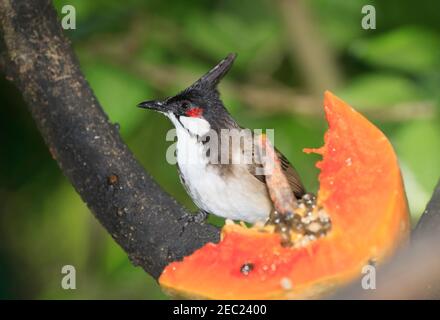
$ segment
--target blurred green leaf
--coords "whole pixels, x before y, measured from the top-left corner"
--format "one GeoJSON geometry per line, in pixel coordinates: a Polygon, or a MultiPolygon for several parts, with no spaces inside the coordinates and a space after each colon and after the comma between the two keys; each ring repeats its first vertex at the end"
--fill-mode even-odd
{"type": "Polygon", "coordinates": [[[239,52],[241,58],[237,60],[237,66],[243,65],[254,57],[260,50],[264,50],[280,41],[281,35],[277,25],[264,20],[250,23],[242,20],[232,15],[218,13],[212,15],[208,21],[205,17],[195,13],[188,21],[184,29],[186,39],[199,50],[207,53],[216,58],[225,56],[228,52],[239,52]]]}
{"type": "Polygon", "coordinates": [[[428,30],[416,27],[403,27],[369,38],[362,38],[355,42],[351,47],[351,53],[360,59],[374,66],[388,68],[413,73],[425,73],[436,70],[440,65],[440,40],[438,35],[428,30]]]}
{"type": "Polygon", "coordinates": [[[62,13],[62,8],[67,5],[73,5],[75,9],[77,20],[82,20],[89,17],[91,15],[98,9],[99,5],[98,1],[77,1],[73,2],[69,0],[54,0],[53,3],[58,12],[61,17],[65,14],[62,13]]]}
{"type": "Polygon", "coordinates": [[[358,109],[361,110],[383,108],[390,107],[400,103],[405,103],[413,101],[417,101],[423,98],[420,88],[412,81],[404,77],[396,75],[380,73],[362,75],[350,81],[350,83],[344,88],[340,90],[337,90],[337,94],[342,98],[348,101],[358,109]]]}
{"type": "Polygon", "coordinates": [[[141,111],[136,107],[138,103],[144,100],[151,95],[151,91],[143,81],[133,76],[126,71],[116,68],[111,65],[94,61],[94,63],[88,62],[81,67],[85,75],[98,99],[111,120],[119,124],[123,134],[128,134],[142,121],[143,117],[140,117],[141,111]]]}
{"type": "Polygon", "coordinates": [[[404,160],[401,160],[400,163],[405,189],[407,196],[411,216],[413,223],[416,223],[425,209],[426,205],[430,198],[431,192],[421,185],[417,178],[417,177],[413,170],[408,166],[404,160]]]}
{"type": "Polygon", "coordinates": [[[317,26],[322,34],[326,37],[331,45],[345,50],[345,47],[365,31],[360,27],[362,15],[361,14],[361,9],[363,5],[375,3],[371,0],[334,0],[330,1],[326,0],[311,0],[310,3],[317,21],[317,26]]]}
{"type": "Polygon", "coordinates": [[[401,127],[392,138],[396,148],[397,153],[401,159],[413,173],[415,178],[426,191],[431,194],[440,176],[440,122],[436,119],[434,120],[419,120],[408,123],[401,127]]]}

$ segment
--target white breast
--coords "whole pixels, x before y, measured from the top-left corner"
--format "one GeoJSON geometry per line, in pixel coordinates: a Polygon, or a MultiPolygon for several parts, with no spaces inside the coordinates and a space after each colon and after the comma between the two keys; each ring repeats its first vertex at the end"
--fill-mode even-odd
{"type": "Polygon", "coordinates": [[[205,134],[210,130],[209,123],[203,119],[195,120],[192,118],[181,117],[179,122],[172,113],[169,117],[176,127],[177,139],[177,161],[182,177],[185,181],[185,187],[195,203],[198,207],[210,213],[226,218],[237,220],[242,220],[248,222],[264,221],[268,218],[271,208],[271,204],[264,184],[258,182],[255,177],[249,174],[245,166],[235,164],[231,174],[221,176],[218,169],[213,165],[208,165],[208,159],[205,154],[205,150],[202,144],[197,141],[196,132],[205,134]],[[190,128],[191,134],[185,129],[180,122],[183,122],[186,128],[190,128]]]}

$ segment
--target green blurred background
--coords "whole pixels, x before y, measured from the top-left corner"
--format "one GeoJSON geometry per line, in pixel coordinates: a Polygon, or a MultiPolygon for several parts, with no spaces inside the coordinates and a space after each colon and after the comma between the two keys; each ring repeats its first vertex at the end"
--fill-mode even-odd
{"type": "MultiPolygon", "coordinates": [[[[179,183],[175,168],[165,162],[165,152],[170,143],[165,141],[165,134],[172,126],[163,116],[135,108],[141,100],[170,95],[184,88],[230,52],[238,52],[236,64],[221,86],[223,97],[230,111],[241,125],[252,128],[275,128],[275,144],[296,166],[308,188],[316,192],[318,171],[314,166],[317,156],[302,154],[302,148],[322,145],[325,128],[321,106],[323,89],[330,89],[368,116],[390,138],[400,159],[414,223],[422,211],[440,174],[440,123],[439,119],[440,53],[440,2],[432,0],[409,1],[315,0],[306,1],[232,0],[211,1],[115,0],[55,0],[55,5],[60,14],[63,5],[70,4],[76,7],[77,29],[68,32],[86,77],[111,120],[120,124],[122,136],[149,173],[171,194],[187,207],[195,208],[179,183]],[[377,30],[363,30],[361,7],[366,4],[374,4],[377,14],[377,30]]],[[[0,172],[0,298],[76,299],[83,298],[119,298],[166,299],[157,284],[144,271],[131,265],[127,257],[92,216],[51,158],[17,90],[1,76],[0,83],[1,161],[0,172]],[[61,290],[61,266],[73,264],[77,271],[77,290],[61,290]]]]}

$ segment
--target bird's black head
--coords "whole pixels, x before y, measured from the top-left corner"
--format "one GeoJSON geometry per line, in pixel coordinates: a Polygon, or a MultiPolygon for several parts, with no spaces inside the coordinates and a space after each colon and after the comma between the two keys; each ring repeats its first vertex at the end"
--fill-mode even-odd
{"type": "Polygon", "coordinates": [[[177,118],[184,117],[201,118],[211,123],[216,121],[220,117],[224,115],[229,115],[220,98],[217,86],[220,81],[230,69],[236,57],[236,54],[229,54],[226,58],[221,61],[212,69],[193,84],[178,94],[163,100],[153,100],[141,102],[138,106],[142,108],[154,110],[169,115],[173,115],[177,118]]]}

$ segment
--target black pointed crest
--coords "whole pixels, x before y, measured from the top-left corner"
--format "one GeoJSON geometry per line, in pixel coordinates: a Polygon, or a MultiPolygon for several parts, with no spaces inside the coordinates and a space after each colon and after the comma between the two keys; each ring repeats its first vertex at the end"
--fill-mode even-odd
{"type": "Polygon", "coordinates": [[[231,53],[221,61],[207,73],[199,79],[187,89],[200,88],[202,87],[215,89],[221,79],[225,76],[232,66],[235,59],[237,55],[235,53],[231,53]]]}

